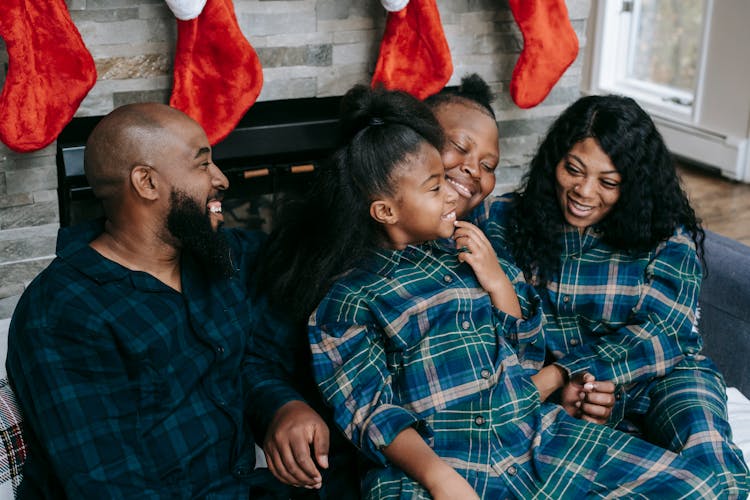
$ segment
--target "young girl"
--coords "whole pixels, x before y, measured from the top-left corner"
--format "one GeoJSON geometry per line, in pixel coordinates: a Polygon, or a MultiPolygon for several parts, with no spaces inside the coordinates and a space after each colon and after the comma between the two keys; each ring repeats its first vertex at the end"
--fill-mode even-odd
{"type": "Polygon", "coordinates": [[[713,473],[672,453],[607,428],[570,418],[562,407],[542,402],[561,375],[556,367],[548,367],[531,376],[520,364],[506,337],[540,328],[540,312],[523,304],[534,304],[530,286],[520,306],[510,282],[500,271],[486,239],[472,225],[455,221],[456,193],[446,182],[440,157],[441,129],[427,107],[405,94],[356,87],[345,96],[342,124],[349,141],[336,153],[329,175],[317,193],[317,204],[299,207],[303,223],[289,228],[298,244],[296,255],[288,254],[286,283],[296,283],[296,288],[286,287],[287,299],[306,307],[305,298],[323,298],[308,322],[315,374],[324,398],[333,407],[336,423],[371,461],[362,483],[366,498],[559,498],[590,495],[662,497],[711,496],[716,483],[713,473]]]}

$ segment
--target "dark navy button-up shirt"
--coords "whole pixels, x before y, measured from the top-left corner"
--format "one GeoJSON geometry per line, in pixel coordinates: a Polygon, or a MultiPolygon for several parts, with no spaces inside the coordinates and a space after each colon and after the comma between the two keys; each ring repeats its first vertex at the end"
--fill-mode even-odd
{"type": "Polygon", "coordinates": [[[260,426],[284,403],[299,396],[289,387],[260,385],[260,361],[252,356],[254,330],[285,328],[251,299],[252,271],[261,243],[261,235],[237,230],[225,231],[231,243],[235,273],[230,279],[210,281],[188,254],[182,256],[182,293],[143,272],[132,271],[101,256],[88,245],[103,230],[100,223],[60,230],[57,258],[30,285],[19,302],[10,327],[7,369],[24,414],[31,455],[24,468],[25,479],[38,486],[47,484],[51,493],[76,498],[178,498],[197,497],[248,498],[254,464],[254,441],[250,423],[260,426]]]}

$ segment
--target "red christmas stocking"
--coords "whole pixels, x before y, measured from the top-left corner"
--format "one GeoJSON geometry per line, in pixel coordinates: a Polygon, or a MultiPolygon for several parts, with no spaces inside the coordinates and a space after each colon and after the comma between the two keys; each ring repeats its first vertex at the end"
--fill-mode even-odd
{"type": "Polygon", "coordinates": [[[578,40],[569,19],[567,9],[564,0],[509,0],[509,5],[517,24],[522,32],[524,41],[523,49],[514,69],[510,86],[510,94],[516,104],[522,108],[529,108],[537,105],[544,99],[565,71],[576,58],[578,51],[578,40]]]}
{"type": "Polygon", "coordinates": [[[8,72],[0,97],[0,140],[13,150],[20,152],[27,152],[41,149],[55,140],[63,128],[72,118],[81,102],[96,81],[95,64],[69,14],[64,0],[0,0],[0,35],[5,41],[9,58],[8,72]]]}
{"type": "Polygon", "coordinates": [[[174,85],[169,105],[186,113],[203,126],[211,144],[215,144],[227,136],[258,97],[263,83],[262,69],[256,53],[239,28],[231,0],[208,0],[197,18],[186,21],[178,20],[178,33],[174,69],[174,85]]]}
{"type": "MultiPolygon", "coordinates": [[[[389,12],[372,81],[372,86],[382,85],[388,89],[402,90],[422,99],[441,90],[450,78],[453,70],[449,47],[444,34],[437,6],[435,0],[410,0],[404,9],[394,12],[389,12]]],[[[387,2],[383,2],[387,9],[387,2]]]]}

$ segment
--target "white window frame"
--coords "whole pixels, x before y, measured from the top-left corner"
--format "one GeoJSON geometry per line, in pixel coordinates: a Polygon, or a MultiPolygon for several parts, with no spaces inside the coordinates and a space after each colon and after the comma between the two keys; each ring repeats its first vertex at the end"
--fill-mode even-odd
{"type": "Polygon", "coordinates": [[[625,0],[595,0],[592,4],[592,46],[589,50],[588,79],[584,74],[583,89],[586,93],[617,93],[633,97],[651,114],[673,153],[684,158],[719,169],[722,174],[733,179],[750,182],[750,31],[745,24],[750,17],[750,0],[705,0],[701,53],[698,60],[695,91],[690,102],[691,95],[672,88],[626,78],[628,46],[635,28],[632,20],[637,12],[621,14],[625,0]]]}

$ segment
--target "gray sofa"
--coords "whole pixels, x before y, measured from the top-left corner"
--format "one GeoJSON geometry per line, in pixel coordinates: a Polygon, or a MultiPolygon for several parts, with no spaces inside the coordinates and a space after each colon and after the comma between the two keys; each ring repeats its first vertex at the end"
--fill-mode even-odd
{"type": "Polygon", "coordinates": [[[707,231],[705,245],[708,275],[704,280],[699,299],[701,312],[699,327],[704,339],[704,352],[716,363],[724,375],[728,386],[736,387],[745,395],[750,397],[750,247],[729,238],[707,231]]]}

